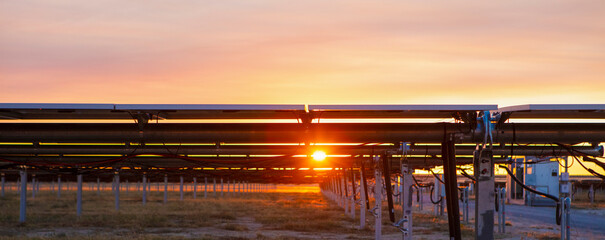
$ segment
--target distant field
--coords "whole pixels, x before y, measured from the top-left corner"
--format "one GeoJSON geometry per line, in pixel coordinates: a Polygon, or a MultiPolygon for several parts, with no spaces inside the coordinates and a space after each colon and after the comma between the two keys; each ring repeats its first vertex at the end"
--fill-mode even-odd
{"type": "MultiPolygon", "coordinates": [[[[146,206],[141,205],[141,192],[121,193],[120,212],[115,211],[113,194],[109,191],[103,191],[99,197],[95,191],[84,191],[83,216],[79,218],[76,215],[75,191],[64,191],[61,199],[57,199],[56,194],[49,191],[40,191],[32,201],[30,192],[28,196],[27,223],[18,224],[19,198],[15,192],[8,192],[5,198],[0,200],[0,239],[196,239],[373,239],[373,216],[367,214],[367,228],[359,231],[359,208],[355,219],[345,216],[343,210],[316,191],[314,186],[305,186],[298,191],[295,185],[282,185],[269,192],[237,194],[222,198],[214,198],[211,193],[205,200],[202,193],[198,192],[198,198],[194,200],[191,192],[186,193],[184,201],[180,201],[178,192],[170,192],[168,204],[162,204],[163,192],[150,192],[146,206]]],[[[415,239],[447,239],[447,217],[436,217],[427,212],[414,214],[414,229],[415,239]]],[[[383,229],[384,239],[401,239],[400,234],[389,222],[385,206],[383,210],[383,229]]],[[[530,239],[552,239],[557,234],[549,233],[529,233],[519,233],[530,239]]],[[[462,225],[464,239],[472,238],[472,226],[462,225]]],[[[519,236],[509,234],[498,237],[502,239],[515,238],[519,236]]],[[[395,209],[399,214],[400,208],[395,209]]]]}

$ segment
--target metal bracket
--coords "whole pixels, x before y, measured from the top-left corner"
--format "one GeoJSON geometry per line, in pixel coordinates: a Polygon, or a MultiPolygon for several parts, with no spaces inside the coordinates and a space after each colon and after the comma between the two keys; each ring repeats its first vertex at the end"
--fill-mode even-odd
{"type": "Polygon", "coordinates": [[[488,142],[490,147],[491,146],[493,145],[493,137],[492,133],[494,128],[494,123],[493,125],[491,121],[492,119],[490,111],[483,111],[480,117],[479,117],[481,121],[478,121],[477,131],[480,132],[484,132],[483,147],[487,147],[488,142]]]}
{"type": "Polygon", "coordinates": [[[381,210],[377,207],[375,207],[369,210],[370,214],[371,212],[376,218],[378,215],[378,211],[376,210],[381,210]]]}
{"type": "Polygon", "coordinates": [[[395,223],[393,223],[393,226],[397,228],[397,229],[403,233],[408,233],[409,230],[403,226],[404,224],[404,223],[408,222],[408,219],[405,219],[403,218],[401,219],[395,223]]]}
{"type": "Polygon", "coordinates": [[[151,118],[152,120],[153,115],[149,113],[142,112],[139,112],[131,114],[134,119],[136,120],[139,130],[139,131],[143,131],[145,127],[148,123],[151,118]]]}

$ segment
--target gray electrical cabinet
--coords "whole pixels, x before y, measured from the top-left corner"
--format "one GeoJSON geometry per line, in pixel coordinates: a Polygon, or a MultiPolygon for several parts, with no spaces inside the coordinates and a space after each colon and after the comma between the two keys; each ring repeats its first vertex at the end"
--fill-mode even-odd
{"type": "MultiPolygon", "coordinates": [[[[526,157],[518,157],[513,160],[509,167],[515,176],[527,186],[541,192],[549,194],[558,197],[559,193],[559,164],[556,157],[549,157],[541,158],[528,156],[526,157]]],[[[523,189],[520,185],[515,183],[508,175],[507,177],[507,188],[508,198],[513,200],[513,202],[522,203],[518,201],[521,200],[523,204],[531,206],[554,206],[557,204],[552,200],[530,192],[523,189]]]]}

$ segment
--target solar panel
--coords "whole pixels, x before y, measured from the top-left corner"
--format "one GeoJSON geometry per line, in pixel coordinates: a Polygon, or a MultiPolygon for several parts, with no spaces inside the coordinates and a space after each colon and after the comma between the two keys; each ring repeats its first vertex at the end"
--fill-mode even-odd
{"type": "Polygon", "coordinates": [[[497,105],[309,105],[309,111],[315,113],[315,117],[322,118],[452,118],[454,114],[461,113],[473,113],[479,111],[488,111],[497,109],[497,105]]]}
{"type": "Polygon", "coordinates": [[[305,105],[257,105],[207,104],[77,104],[73,103],[67,104],[6,103],[0,105],[0,119],[98,119],[102,120],[115,119],[131,119],[136,115],[145,114],[153,118],[158,117],[162,119],[295,119],[298,117],[297,113],[304,113],[305,109],[305,105]]]}
{"type": "Polygon", "coordinates": [[[509,118],[548,118],[555,119],[559,118],[590,119],[605,119],[605,104],[529,104],[525,105],[518,105],[499,108],[498,112],[509,115],[509,118]]]}
{"type": "Polygon", "coordinates": [[[304,113],[305,109],[305,105],[269,105],[237,104],[119,104],[115,106],[117,111],[140,112],[149,112],[157,115],[161,118],[168,119],[294,119],[298,118],[300,114],[304,113]]]}

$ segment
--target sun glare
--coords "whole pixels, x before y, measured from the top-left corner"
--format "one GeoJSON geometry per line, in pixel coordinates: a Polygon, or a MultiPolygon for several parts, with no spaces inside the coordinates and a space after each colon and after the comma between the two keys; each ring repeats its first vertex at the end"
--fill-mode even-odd
{"type": "Polygon", "coordinates": [[[327,156],[325,152],[321,151],[315,151],[312,155],[313,159],[316,161],[321,161],[325,160],[326,156],[327,156]]]}

